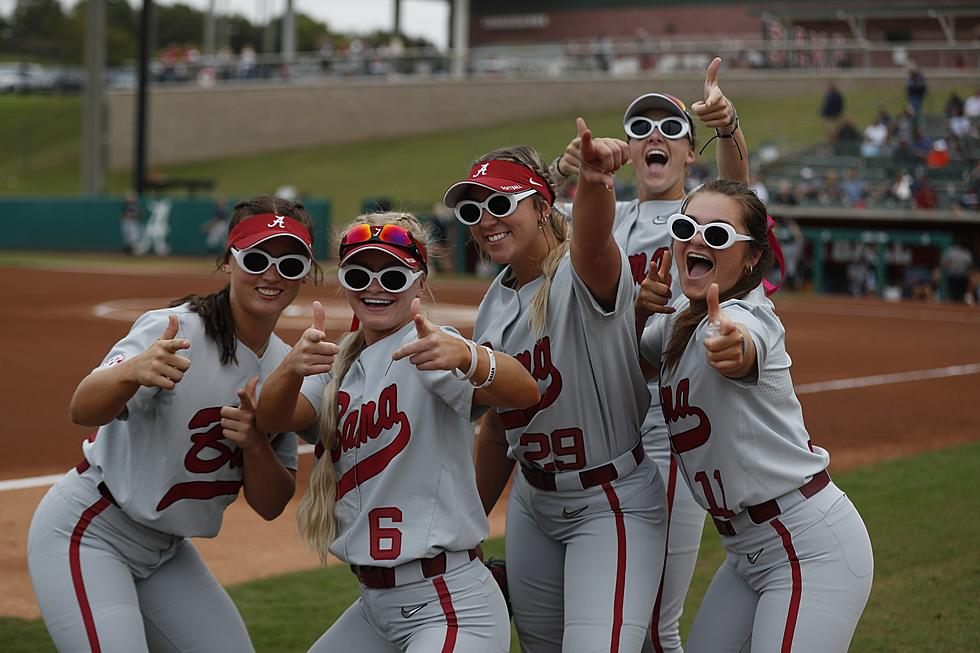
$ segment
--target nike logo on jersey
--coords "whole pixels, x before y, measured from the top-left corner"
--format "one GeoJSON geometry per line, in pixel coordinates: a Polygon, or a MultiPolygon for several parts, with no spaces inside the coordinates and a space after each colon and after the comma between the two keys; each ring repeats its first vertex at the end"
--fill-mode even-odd
{"type": "Polygon", "coordinates": [[[764,549],[761,549],[753,554],[746,554],[747,560],[748,558],[749,563],[754,565],[764,549]]]}
{"type": "Polygon", "coordinates": [[[409,607],[403,606],[401,608],[401,615],[407,619],[411,617],[427,605],[427,603],[423,603],[421,604],[409,607]]]}
{"type": "Polygon", "coordinates": [[[566,519],[571,519],[585,511],[588,507],[588,505],[571,511],[564,507],[562,513],[566,519]]]}
{"type": "Polygon", "coordinates": [[[671,214],[667,214],[663,215],[658,215],[654,217],[653,222],[656,224],[666,224],[668,221],[671,214]]]}

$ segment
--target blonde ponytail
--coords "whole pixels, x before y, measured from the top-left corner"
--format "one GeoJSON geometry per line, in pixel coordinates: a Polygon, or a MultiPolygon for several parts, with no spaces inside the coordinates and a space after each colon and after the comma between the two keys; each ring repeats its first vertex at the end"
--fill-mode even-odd
{"type": "Polygon", "coordinates": [[[541,266],[542,274],[544,279],[542,284],[535,293],[530,304],[529,318],[532,334],[535,338],[541,337],[546,331],[548,315],[548,304],[551,284],[558,267],[569,249],[571,227],[563,214],[556,207],[551,207],[546,221],[549,228],[557,240],[557,244],[550,249],[541,266]]]}
{"type": "Polygon", "coordinates": [[[338,392],[349,369],[366,346],[363,330],[359,329],[345,335],[339,342],[339,352],[335,358],[332,379],[325,389],[318,428],[320,442],[323,448],[323,454],[315,464],[307,490],[300,503],[297,515],[299,532],[325,564],[330,548],[336,534],[336,522],[334,511],[336,496],[336,475],[332,454],[338,427],[338,392]]]}

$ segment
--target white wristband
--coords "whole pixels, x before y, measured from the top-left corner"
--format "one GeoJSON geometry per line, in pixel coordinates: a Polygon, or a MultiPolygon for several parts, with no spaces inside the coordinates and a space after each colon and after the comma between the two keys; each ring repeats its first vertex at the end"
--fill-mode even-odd
{"type": "Polygon", "coordinates": [[[487,353],[489,358],[489,371],[486,380],[481,384],[477,384],[470,380],[470,381],[477,389],[486,388],[493,382],[496,374],[496,364],[494,352],[489,347],[483,346],[487,353]]]}
{"type": "Polygon", "coordinates": [[[470,340],[464,340],[470,352],[470,364],[466,374],[460,374],[458,368],[454,368],[452,371],[453,376],[460,380],[470,380],[475,373],[477,368],[478,359],[476,346],[474,342],[470,340]]]}

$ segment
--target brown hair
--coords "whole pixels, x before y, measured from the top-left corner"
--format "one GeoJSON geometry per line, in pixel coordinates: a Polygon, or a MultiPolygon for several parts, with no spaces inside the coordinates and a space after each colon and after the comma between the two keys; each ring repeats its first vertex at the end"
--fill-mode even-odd
{"type": "MultiPolygon", "coordinates": [[[[774,262],[774,255],[768,240],[768,213],[765,206],[748,186],[739,182],[723,179],[715,179],[702,185],[685,199],[679,212],[684,213],[692,198],[703,193],[712,193],[728,197],[736,201],[741,208],[741,216],[752,239],[747,242],[753,255],[759,253],[759,259],[751,270],[744,269],[741,277],[731,288],[720,293],[719,302],[743,297],[760,284],[765,277],[774,262]]],[[[689,301],[689,306],[674,319],[663,361],[668,370],[675,369],[697,326],[707,314],[707,302],[703,299],[689,301]]],[[[678,265],[684,264],[678,260],[678,265]]]]}
{"type": "MultiPolygon", "coordinates": [[[[543,335],[547,325],[548,300],[551,284],[558,266],[568,250],[570,242],[571,228],[565,215],[553,204],[549,205],[544,196],[540,194],[533,195],[536,208],[544,214],[544,218],[557,244],[551,248],[541,265],[541,271],[545,280],[532,299],[529,314],[532,334],[536,337],[543,335]]],[[[484,163],[491,160],[504,160],[522,165],[530,169],[546,182],[552,197],[557,197],[555,181],[548,166],[538,152],[529,146],[520,145],[497,149],[478,158],[472,165],[484,163]]]]}
{"type": "MultiPolygon", "coordinates": [[[[331,455],[337,434],[338,422],[338,393],[346,374],[365,347],[366,343],[363,328],[344,335],[338,343],[339,351],[334,360],[331,379],[324,391],[318,426],[319,440],[323,448],[323,455],[314,467],[307,490],[300,503],[297,515],[298,526],[301,535],[325,562],[337,530],[334,509],[336,498],[336,475],[331,455]]],[[[432,236],[423,224],[413,215],[399,211],[359,215],[339,233],[334,240],[339,244],[343,233],[355,225],[365,223],[375,225],[398,224],[408,229],[416,240],[428,250],[432,242],[432,236]]]]}
{"type": "MultiPolygon", "coordinates": [[[[204,323],[206,335],[221,347],[221,364],[225,365],[232,362],[237,364],[236,350],[237,346],[236,333],[230,305],[230,283],[221,290],[208,295],[190,294],[171,301],[169,307],[175,307],[187,303],[192,311],[200,315],[204,323]]],[[[270,213],[291,217],[302,223],[310,231],[311,241],[315,238],[312,218],[301,203],[268,196],[260,196],[252,199],[239,202],[234,208],[229,224],[229,231],[235,227],[240,221],[249,216],[270,213]]],[[[216,270],[229,262],[230,248],[226,247],[225,251],[216,258],[216,270]]],[[[319,284],[322,279],[322,270],[314,259],[311,272],[314,283],[319,284]]]]}

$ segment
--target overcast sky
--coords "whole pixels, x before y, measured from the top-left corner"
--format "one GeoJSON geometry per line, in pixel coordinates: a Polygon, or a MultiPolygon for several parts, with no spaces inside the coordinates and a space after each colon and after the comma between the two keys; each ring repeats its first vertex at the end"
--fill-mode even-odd
{"type": "MultiPolygon", "coordinates": [[[[328,24],[333,31],[362,33],[380,29],[389,29],[393,26],[394,0],[294,0],[294,11],[300,11],[328,24]]],[[[448,39],[447,30],[450,3],[446,0],[402,0],[402,32],[410,36],[423,36],[440,47],[445,47],[448,39]]],[[[213,0],[218,13],[241,13],[254,22],[264,22],[271,16],[279,14],[285,9],[285,0],[213,0]]],[[[0,0],[0,14],[9,15],[16,4],[16,0],[0,0]]],[[[185,4],[204,10],[208,7],[209,0],[180,0],[185,4]]],[[[65,7],[73,6],[77,0],[61,0],[65,7]]],[[[175,4],[176,0],[156,0],[156,4],[175,4]]],[[[142,0],[130,0],[130,4],[142,7],[142,0]]]]}

